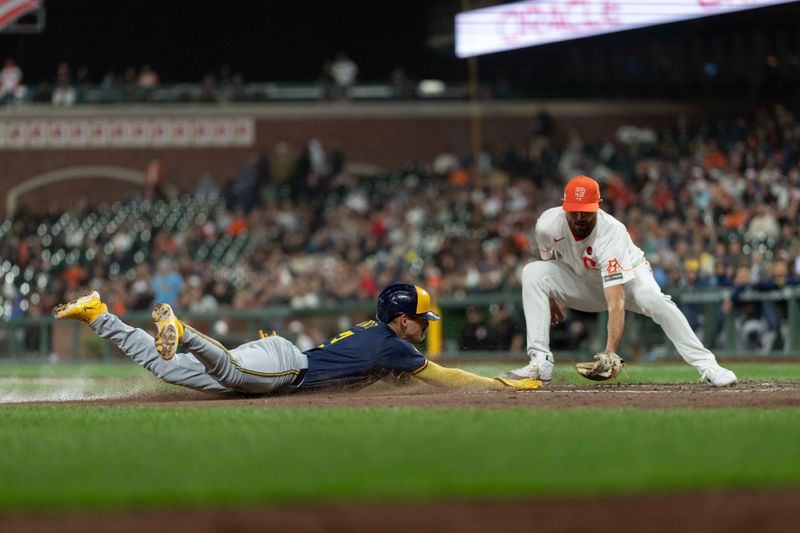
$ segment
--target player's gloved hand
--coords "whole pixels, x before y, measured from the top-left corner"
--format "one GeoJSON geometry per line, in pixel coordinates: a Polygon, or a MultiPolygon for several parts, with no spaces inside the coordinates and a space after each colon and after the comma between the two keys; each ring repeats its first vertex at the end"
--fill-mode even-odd
{"type": "Polygon", "coordinates": [[[605,381],[609,379],[617,377],[625,367],[624,360],[614,352],[606,351],[598,353],[594,356],[595,362],[576,363],[575,367],[578,373],[588,379],[596,381],[605,381]]]}
{"type": "Polygon", "coordinates": [[[529,378],[518,380],[513,380],[499,377],[495,377],[494,379],[515,390],[534,390],[542,387],[542,381],[529,378]]]}

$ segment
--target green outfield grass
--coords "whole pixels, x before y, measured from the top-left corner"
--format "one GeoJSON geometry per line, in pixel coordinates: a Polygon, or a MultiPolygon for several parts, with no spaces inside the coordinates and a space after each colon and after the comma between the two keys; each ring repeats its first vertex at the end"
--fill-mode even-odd
{"type": "MultiPolygon", "coordinates": [[[[800,409],[688,409],[641,411],[632,409],[500,410],[382,408],[264,409],[253,407],[212,407],[200,409],[74,405],[36,406],[8,403],[27,399],[73,399],[98,395],[174,389],[135,365],[16,365],[0,365],[0,422],[0,510],[33,508],[146,506],[325,501],[580,496],[726,488],[774,488],[800,485],[800,409]]],[[[623,382],[689,382],[697,380],[696,371],[684,364],[632,365],[623,382]]],[[[800,364],[729,364],[742,380],[768,381],[800,380],[800,364]]],[[[555,381],[587,384],[565,363],[557,367],[555,381]]],[[[464,365],[471,370],[490,376],[507,370],[510,365],[464,365]]]]}
{"type": "Polygon", "coordinates": [[[309,409],[269,410],[250,408],[177,409],[173,408],[41,407],[0,408],[0,509],[217,503],[300,502],[356,499],[360,500],[433,499],[619,494],[713,488],[798,486],[800,480],[800,410],[673,410],[669,411],[605,410],[535,410],[309,409]]]}

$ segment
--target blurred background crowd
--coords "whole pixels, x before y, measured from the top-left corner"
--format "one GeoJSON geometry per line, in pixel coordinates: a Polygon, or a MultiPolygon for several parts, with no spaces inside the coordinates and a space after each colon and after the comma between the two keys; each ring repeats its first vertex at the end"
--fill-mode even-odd
{"type": "MultiPolygon", "coordinates": [[[[71,107],[77,104],[118,104],[164,102],[179,103],[194,102],[203,103],[256,102],[274,99],[301,99],[346,100],[357,81],[358,65],[344,52],[339,52],[321,66],[317,79],[291,83],[246,82],[243,74],[227,64],[209,70],[198,80],[163,83],[159,74],[151,65],[130,66],[122,70],[108,70],[99,77],[84,65],[74,67],[64,60],[58,63],[52,77],[43,79],[27,79],[14,57],[6,57],[0,73],[0,103],[17,107],[30,105],[49,104],[55,107],[71,107]]],[[[396,98],[410,98],[417,95],[416,83],[408,79],[404,70],[398,66],[385,78],[372,83],[387,89],[377,96],[396,98]]]]}
{"type": "MultiPolygon", "coordinates": [[[[5,318],[47,315],[56,304],[83,288],[99,289],[115,313],[148,310],[157,300],[190,311],[212,312],[221,307],[252,309],[280,303],[301,308],[341,302],[374,300],[381,287],[398,280],[424,285],[437,297],[518,292],[521,268],[534,257],[533,229],[540,212],[559,203],[565,181],[576,174],[587,174],[601,182],[605,209],[626,224],[634,240],[645,252],[664,291],[724,287],[733,291],[719,312],[730,312],[741,288],[769,289],[794,284],[800,274],[800,239],[797,234],[800,198],[800,125],[793,109],[778,104],[749,115],[708,116],[696,123],[682,117],[663,131],[626,126],[602,144],[584,143],[576,132],[559,144],[553,137],[553,119],[545,111],[534,118],[529,144],[486,146],[477,161],[458,153],[442,153],[432,161],[415,161],[378,175],[356,176],[346,170],[346,153],[328,151],[315,139],[300,147],[281,143],[254,160],[243,161],[233,177],[200,176],[193,193],[178,195],[163,182],[143,196],[127,198],[112,206],[77,202],[68,211],[18,213],[0,225],[0,273],[3,277],[2,311],[5,318]]],[[[516,346],[520,340],[497,341],[505,311],[495,306],[484,320],[491,338],[470,340],[472,346],[516,346]]],[[[762,304],[746,307],[764,331],[777,331],[781,309],[762,304]]],[[[700,305],[683,309],[693,326],[699,329],[703,315],[700,305]]]]}

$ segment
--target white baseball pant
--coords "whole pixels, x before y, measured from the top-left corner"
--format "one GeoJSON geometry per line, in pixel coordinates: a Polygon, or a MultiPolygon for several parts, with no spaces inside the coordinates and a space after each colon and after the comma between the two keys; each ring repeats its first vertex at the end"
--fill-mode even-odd
{"type": "MultiPolygon", "coordinates": [[[[552,357],[550,346],[550,314],[549,297],[569,308],[586,312],[602,312],[608,309],[602,285],[599,281],[593,283],[576,275],[570,266],[561,261],[534,261],[526,265],[522,273],[522,294],[527,333],[527,354],[532,357],[535,352],[552,357]]],[[[646,262],[634,268],[635,277],[624,284],[626,310],[647,316],[660,326],[668,338],[673,342],[682,358],[700,372],[717,365],[715,355],[703,346],[684,316],[669,296],[662,293],[652,274],[649,266],[646,262]]]]}

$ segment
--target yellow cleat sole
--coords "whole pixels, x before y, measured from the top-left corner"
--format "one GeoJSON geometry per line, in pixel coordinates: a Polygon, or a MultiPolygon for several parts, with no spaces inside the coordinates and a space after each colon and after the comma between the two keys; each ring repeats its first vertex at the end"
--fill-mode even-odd
{"type": "Polygon", "coordinates": [[[99,295],[96,291],[88,291],[65,303],[57,305],[53,310],[53,316],[57,319],[61,320],[68,319],[80,320],[88,324],[98,317],[99,315],[107,310],[106,306],[102,302],[99,295]]]}
{"type": "Polygon", "coordinates": [[[152,318],[158,330],[155,339],[155,347],[160,357],[164,360],[169,360],[173,358],[177,351],[179,340],[178,329],[174,323],[176,319],[169,305],[165,304],[157,304],[152,313],[152,318]]]}

